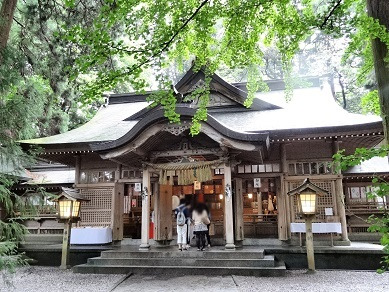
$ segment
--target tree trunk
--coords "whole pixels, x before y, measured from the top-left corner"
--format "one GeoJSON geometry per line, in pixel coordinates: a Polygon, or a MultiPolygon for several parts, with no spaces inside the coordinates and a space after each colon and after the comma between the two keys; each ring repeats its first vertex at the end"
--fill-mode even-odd
{"type": "MultiPolygon", "coordinates": [[[[372,46],[374,59],[375,73],[377,81],[378,87],[381,111],[381,115],[383,119],[383,124],[386,143],[388,143],[389,139],[389,73],[389,69],[388,65],[384,60],[388,52],[387,46],[378,39],[374,39],[372,42],[372,46]]],[[[370,16],[379,20],[380,24],[385,26],[389,31],[389,1],[375,0],[367,0],[367,4],[368,12],[370,16]]]]}
{"type": "MultiPolygon", "coordinates": [[[[3,51],[7,44],[7,43],[9,36],[15,10],[17,2],[17,0],[3,0],[3,1],[0,12],[0,53],[3,51]]],[[[0,65],[1,63],[1,55],[0,57],[0,65]]]]}

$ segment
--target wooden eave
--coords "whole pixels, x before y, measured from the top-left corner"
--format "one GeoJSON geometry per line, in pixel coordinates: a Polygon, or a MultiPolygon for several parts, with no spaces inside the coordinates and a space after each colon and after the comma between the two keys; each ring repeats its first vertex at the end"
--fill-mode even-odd
{"type": "Polygon", "coordinates": [[[370,123],[353,125],[344,125],[340,126],[309,128],[297,129],[275,130],[270,130],[270,138],[272,142],[280,142],[286,139],[311,138],[337,137],[341,138],[346,137],[353,137],[353,136],[365,134],[383,136],[383,129],[382,122],[379,121],[370,123]]]}
{"type": "MultiPolygon", "coordinates": [[[[152,110],[149,114],[142,119],[126,134],[120,138],[114,141],[95,143],[91,143],[90,146],[93,151],[106,151],[123,146],[138,136],[141,135],[144,130],[150,126],[159,122],[166,120],[164,109],[158,108],[152,110]]],[[[243,133],[234,131],[226,127],[210,115],[208,113],[206,124],[207,124],[221,134],[229,138],[247,142],[256,142],[260,143],[264,141],[267,145],[269,137],[267,133],[243,133]]],[[[195,113],[196,109],[185,107],[177,107],[176,112],[181,115],[181,119],[187,118],[191,120],[195,113]]]]}
{"type": "Polygon", "coordinates": [[[328,194],[329,193],[325,190],[321,188],[310,182],[310,181],[307,177],[303,183],[303,184],[294,189],[293,189],[288,192],[288,195],[295,195],[300,193],[305,190],[309,189],[315,192],[320,195],[328,194]]]}

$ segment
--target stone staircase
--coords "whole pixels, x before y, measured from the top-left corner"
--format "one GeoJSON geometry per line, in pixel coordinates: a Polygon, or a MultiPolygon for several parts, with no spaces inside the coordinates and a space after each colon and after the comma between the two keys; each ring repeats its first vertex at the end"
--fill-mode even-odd
{"type": "Polygon", "coordinates": [[[284,263],[276,260],[273,255],[265,255],[263,250],[259,249],[244,249],[231,251],[227,251],[221,248],[213,248],[203,252],[194,250],[193,248],[189,251],[180,251],[173,249],[159,249],[148,251],[141,251],[129,248],[122,248],[117,250],[103,251],[100,257],[93,258],[89,258],[87,263],[82,265],[74,266],[73,271],[77,273],[112,274],[126,274],[128,273],[153,275],[166,274],[171,276],[192,275],[235,275],[258,276],[285,276],[286,267],[284,263]]]}

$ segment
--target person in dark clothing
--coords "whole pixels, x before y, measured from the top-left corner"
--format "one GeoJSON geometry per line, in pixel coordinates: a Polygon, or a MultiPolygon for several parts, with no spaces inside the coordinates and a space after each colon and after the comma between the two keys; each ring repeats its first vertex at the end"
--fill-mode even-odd
{"type": "Polygon", "coordinates": [[[207,230],[205,234],[207,241],[208,248],[209,247],[211,247],[211,241],[209,232],[211,223],[210,220],[211,218],[208,206],[206,205],[205,204],[205,209],[207,213],[209,221],[209,224],[207,224],[207,230]]]}

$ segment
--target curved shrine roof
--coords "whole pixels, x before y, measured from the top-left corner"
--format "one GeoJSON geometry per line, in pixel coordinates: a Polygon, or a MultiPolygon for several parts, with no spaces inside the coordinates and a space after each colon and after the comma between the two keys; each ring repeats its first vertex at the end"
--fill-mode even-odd
{"type": "Polygon", "coordinates": [[[136,113],[147,107],[149,103],[145,102],[139,102],[135,103],[111,104],[101,107],[95,116],[87,123],[77,128],[64,133],[52,136],[28,140],[24,140],[23,143],[38,144],[57,144],[80,143],[85,143],[116,140],[127,133],[132,127],[136,125],[138,121],[124,121],[127,117],[136,113]]]}
{"type": "MultiPolygon", "coordinates": [[[[268,92],[257,93],[253,109],[244,109],[241,98],[241,89],[233,90],[234,85],[228,84],[225,91],[221,86],[226,82],[215,74],[213,88],[217,96],[213,101],[217,104],[210,107],[208,113],[209,119],[219,126],[223,127],[222,132],[235,132],[240,133],[242,137],[247,137],[257,133],[270,133],[279,131],[298,130],[305,130],[309,133],[314,134],[323,129],[329,132],[339,127],[352,127],[354,131],[364,127],[375,129],[380,126],[381,117],[370,115],[352,114],[341,108],[334,100],[329,85],[318,86],[309,88],[295,89],[291,101],[286,103],[284,90],[275,90],[268,92]]],[[[148,93],[144,95],[134,94],[116,94],[111,96],[109,104],[102,107],[93,119],[78,128],[65,133],[48,137],[22,141],[21,143],[46,145],[55,144],[89,144],[93,143],[115,141],[125,136],[133,129],[143,130],[140,121],[152,114],[154,110],[149,110],[146,100],[148,93]]],[[[184,86],[183,82],[179,81],[180,88],[185,88],[186,92],[190,91],[189,85],[194,89],[199,82],[196,78],[188,77],[188,72],[183,79],[188,81],[188,86],[184,86]]],[[[192,108],[191,104],[179,104],[183,108],[192,108]]]]}
{"type": "Polygon", "coordinates": [[[296,129],[303,129],[327,127],[333,127],[357,125],[381,122],[381,118],[377,116],[357,114],[350,113],[342,108],[335,102],[329,89],[325,86],[322,90],[320,87],[299,89],[295,89],[290,102],[285,101],[285,91],[272,91],[264,93],[257,93],[256,97],[266,101],[269,101],[282,107],[281,109],[277,109],[264,111],[245,111],[238,113],[219,113],[211,114],[214,118],[230,127],[236,131],[244,131],[253,132],[285,130],[296,129]]]}

